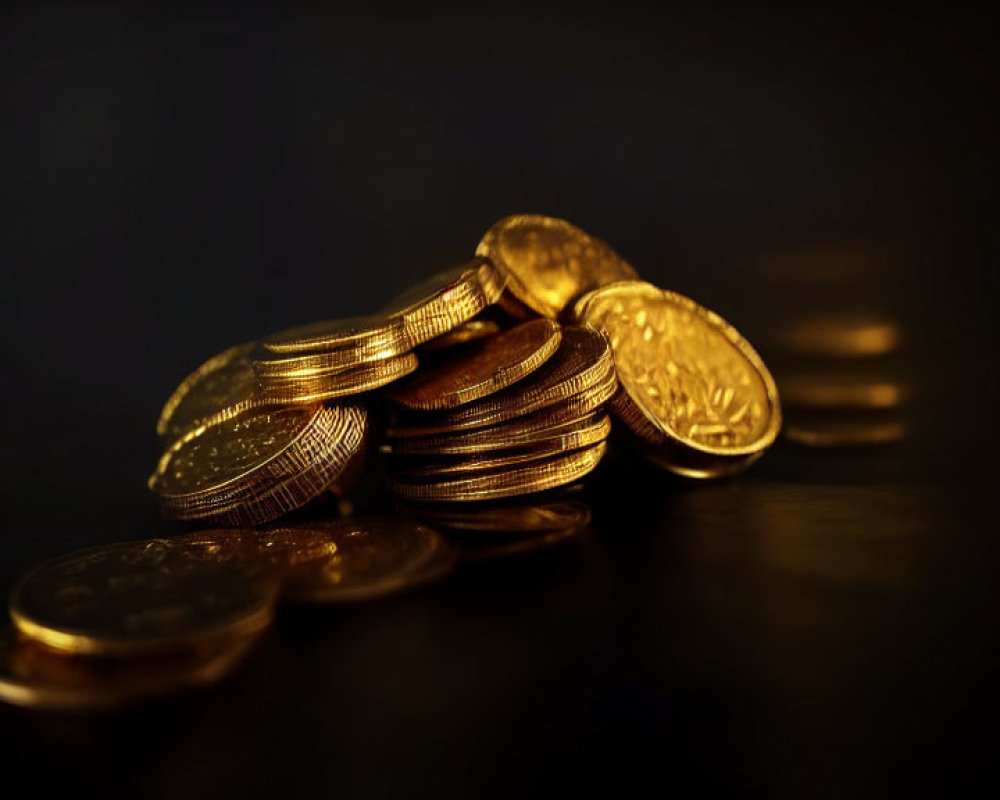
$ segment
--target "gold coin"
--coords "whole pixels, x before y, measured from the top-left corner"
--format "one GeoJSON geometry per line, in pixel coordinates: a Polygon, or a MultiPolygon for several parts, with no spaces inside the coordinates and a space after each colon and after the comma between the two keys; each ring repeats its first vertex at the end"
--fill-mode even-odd
{"type": "Polygon", "coordinates": [[[778,336],[778,344],[789,352],[805,356],[825,358],[845,358],[868,357],[885,355],[898,349],[901,338],[899,327],[894,322],[878,318],[858,316],[844,316],[810,319],[789,327],[778,336]]]}
{"type": "Polygon", "coordinates": [[[220,563],[207,549],[179,541],[159,539],[111,544],[63,556],[35,568],[14,588],[9,601],[10,616],[23,635],[59,651],[100,655],[145,655],[189,648],[224,635],[238,637],[256,633],[271,623],[278,586],[274,572],[258,561],[220,563]]]}
{"type": "Polygon", "coordinates": [[[512,537],[506,537],[491,541],[461,541],[461,559],[466,562],[477,562],[523,555],[544,550],[572,539],[580,533],[581,528],[577,527],[562,529],[512,537]]]}
{"type": "Polygon", "coordinates": [[[476,254],[488,258],[507,277],[509,291],[522,303],[543,316],[558,318],[573,300],[584,293],[612,282],[637,279],[636,271],[615,253],[610,246],[564,220],[547,216],[522,214],[507,217],[494,224],[486,233],[476,249],[476,254]]]}
{"type": "Polygon", "coordinates": [[[454,456],[431,461],[424,459],[396,459],[395,471],[402,477],[423,477],[489,471],[544,459],[560,453],[591,446],[607,439],[611,430],[610,418],[603,412],[568,422],[551,421],[547,419],[538,426],[526,427],[518,421],[461,435],[430,440],[408,440],[408,444],[422,454],[430,456],[454,456]]]}
{"type": "Polygon", "coordinates": [[[606,443],[601,444],[515,469],[508,469],[445,481],[406,481],[389,479],[390,488],[403,499],[424,502],[465,502],[496,499],[543,491],[570,483],[581,478],[595,468],[605,453],[606,443]]]}
{"type": "Polygon", "coordinates": [[[160,696],[214,683],[229,673],[243,659],[257,639],[256,635],[216,638],[190,650],[138,658],[99,658],[59,653],[17,636],[12,629],[0,632],[0,700],[26,707],[63,711],[89,711],[121,707],[160,696]]]}
{"type": "Polygon", "coordinates": [[[589,507],[577,501],[558,500],[546,502],[524,503],[493,503],[471,508],[438,507],[433,505],[405,506],[401,509],[404,514],[411,515],[441,529],[474,534],[495,534],[518,535],[584,528],[590,522],[591,514],[589,507]]]}
{"type": "Polygon", "coordinates": [[[339,353],[341,357],[358,352],[369,354],[367,360],[392,357],[410,350],[403,319],[381,315],[365,316],[317,322],[279,332],[263,339],[260,344],[265,354],[260,357],[266,360],[266,352],[296,356],[315,354],[339,353]]]}
{"type": "Polygon", "coordinates": [[[589,293],[576,304],[577,317],[606,332],[610,339],[621,388],[611,401],[611,409],[641,438],[652,445],[665,447],[663,457],[686,452],[739,461],[761,452],[773,442],[780,428],[781,416],[777,390],[769,371],[747,341],[719,316],[683,296],[640,282],[621,282],[589,293]]]}
{"type": "Polygon", "coordinates": [[[499,299],[505,286],[505,280],[486,259],[475,259],[454,269],[432,276],[398,297],[380,312],[392,318],[401,320],[411,347],[421,344],[444,334],[476,316],[499,299]]]}
{"type": "Polygon", "coordinates": [[[156,428],[158,436],[167,441],[173,441],[191,429],[211,419],[232,417],[260,403],[255,391],[257,383],[249,357],[255,346],[254,342],[233,347],[209,359],[183,380],[170,397],[160,413],[156,428]]]}
{"type": "Polygon", "coordinates": [[[360,394],[386,385],[413,372],[418,366],[417,358],[412,352],[400,356],[378,360],[349,369],[312,373],[301,379],[261,377],[260,396],[272,404],[291,405],[311,404],[360,394]]]}
{"type": "Polygon", "coordinates": [[[421,352],[436,352],[449,349],[453,347],[463,345],[489,337],[500,332],[498,323],[490,319],[472,319],[441,335],[421,345],[421,352]]]}
{"type": "Polygon", "coordinates": [[[834,419],[826,421],[814,420],[810,422],[789,422],[784,429],[784,435],[787,440],[803,446],[818,448],[860,447],[874,445],[890,444],[903,440],[907,434],[907,426],[903,419],[876,420],[834,419]]]}
{"type": "Polygon", "coordinates": [[[430,528],[413,520],[387,517],[349,518],[312,522],[257,531],[208,531],[189,535],[191,541],[214,548],[219,558],[237,560],[265,557],[282,578],[282,597],[289,602],[306,603],[348,602],[376,598],[443,577],[453,568],[458,554],[442,536],[430,528]]]}
{"type": "Polygon", "coordinates": [[[556,351],[562,338],[559,324],[547,319],[537,319],[522,324],[489,338],[484,339],[446,360],[421,371],[388,393],[391,399],[408,408],[426,410],[450,409],[495,393],[521,380],[544,364],[556,351]]]}
{"type": "Polygon", "coordinates": [[[783,407],[820,408],[892,409],[902,405],[905,393],[903,386],[893,381],[873,379],[864,375],[813,374],[815,375],[800,374],[779,378],[779,383],[783,407]]]}
{"type": "Polygon", "coordinates": [[[492,424],[537,411],[597,386],[613,374],[613,359],[609,343],[602,334],[592,329],[576,326],[565,326],[563,330],[562,339],[559,349],[541,368],[524,380],[502,391],[443,415],[440,422],[452,428],[469,428],[492,424]]]}

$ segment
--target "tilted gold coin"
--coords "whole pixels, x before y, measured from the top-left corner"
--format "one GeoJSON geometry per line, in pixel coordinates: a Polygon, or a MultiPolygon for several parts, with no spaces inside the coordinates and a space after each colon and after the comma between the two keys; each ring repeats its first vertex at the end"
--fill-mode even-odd
{"type": "Polygon", "coordinates": [[[580,502],[572,500],[553,500],[555,501],[527,503],[522,501],[486,504],[478,507],[443,507],[425,504],[401,507],[402,513],[413,516],[441,529],[476,534],[499,534],[516,535],[576,529],[584,527],[590,523],[591,515],[589,507],[580,502]]]}
{"type": "Polygon", "coordinates": [[[179,541],[160,539],[105,545],[58,558],[34,569],[14,588],[9,601],[11,619],[23,635],[59,651],[100,655],[142,655],[190,648],[223,636],[246,636],[261,630],[271,622],[279,584],[273,571],[260,561],[221,562],[206,548],[179,541]]]}
{"type": "Polygon", "coordinates": [[[827,420],[814,419],[806,422],[789,421],[784,430],[784,437],[790,442],[807,447],[820,448],[844,448],[891,444],[903,440],[907,434],[906,420],[898,417],[887,419],[877,418],[873,419],[843,418],[834,417],[827,420]]]}
{"type": "Polygon", "coordinates": [[[488,230],[477,247],[476,254],[490,259],[507,278],[509,290],[521,302],[541,315],[556,318],[579,296],[588,291],[612,282],[637,279],[637,273],[607,244],[564,220],[540,215],[520,214],[501,219],[488,230]]]}
{"type": "Polygon", "coordinates": [[[606,444],[602,443],[591,447],[513,469],[507,469],[450,480],[432,481],[405,481],[397,479],[389,479],[390,488],[403,499],[424,502],[469,502],[483,500],[491,500],[544,491],[576,481],[593,470],[600,461],[606,451],[606,444]]]}
{"type": "MultiPolygon", "coordinates": [[[[363,353],[366,357],[362,361],[399,355],[410,349],[403,319],[384,315],[365,316],[316,322],[286,330],[264,338],[260,344],[265,353],[260,356],[262,360],[267,358],[266,352],[291,356],[336,353],[345,360],[344,365],[356,363],[349,358],[353,353],[363,353]]],[[[336,360],[327,366],[341,366],[336,360]]]]}
{"type": "Polygon", "coordinates": [[[477,541],[465,540],[461,542],[461,557],[464,562],[477,562],[524,555],[544,550],[572,539],[580,533],[581,527],[570,527],[559,530],[553,530],[516,536],[492,537],[488,540],[481,539],[477,541]]]}
{"type": "Polygon", "coordinates": [[[505,286],[505,278],[485,259],[477,258],[454,269],[430,277],[394,300],[379,312],[389,317],[400,320],[406,332],[411,347],[419,345],[444,334],[476,316],[499,299],[505,286]]]}
{"type": "Polygon", "coordinates": [[[256,634],[239,637],[222,636],[188,650],[137,658],[101,658],[60,653],[17,636],[12,629],[0,633],[0,700],[26,707],[63,711],[90,711],[116,708],[217,682],[239,664],[257,640],[256,634]]]}
{"type": "Polygon", "coordinates": [[[420,346],[422,352],[437,352],[477,341],[491,336],[500,332],[500,327],[496,321],[489,319],[472,319],[433,339],[420,346]]]}
{"type": "Polygon", "coordinates": [[[418,368],[417,356],[411,352],[399,356],[372,361],[347,370],[336,370],[310,373],[298,378],[261,376],[259,395],[270,403],[284,405],[309,405],[334,399],[349,397],[379,388],[408,375],[418,368]]]}
{"type": "Polygon", "coordinates": [[[788,327],[777,336],[777,344],[788,352],[815,358],[860,358],[885,355],[898,349],[902,337],[898,325],[893,321],[871,316],[845,315],[838,317],[812,318],[788,327]]]}
{"type": "Polygon", "coordinates": [[[255,392],[257,384],[249,356],[255,347],[255,343],[245,343],[231,348],[209,359],[183,380],[170,397],[162,410],[156,426],[157,434],[166,441],[173,441],[191,429],[211,419],[232,417],[262,402],[255,392]]]}
{"type": "Polygon", "coordinates": [[[189,535],[192,541],[214,548],[220,559],[266,558],[282,579],[282,596],[286,601],[302,603],[348,602],[376,598],[443,577],[453,568],[458,554],[442,536],[432,529],[414,520],[390,517],[350,517],[341,519],[311,522],[257,531],[207,531],[189,535]]]}
{"type": "Polygon", "coordinates": [[[781,415],[776,386],[764,363],[746,340],[722,318],[686,297],[640,282],[624,282],[601,288],[582,297],[575,306],[576,317],[604,331],[610,338],[621,388],[611,402],[612,410],[647,444],[662,447],[665,460],[676,454],[680,462],[676,471],[693,475],[683,463],[687,458],[744,461],[759,454],[774,441],[780,427],[781,415]]]}
{"type": "Polygon", "coordinates": [[[561,340],[561,331],[558,324],[549,319],[537,319],[522,324],[472,345],[444,361],[426,368],[388,392],[388,396],[396,402],[408,408],[426,410],[450,409],[495,393],[523,379],[544,364],[556,351],[561,340]]]}

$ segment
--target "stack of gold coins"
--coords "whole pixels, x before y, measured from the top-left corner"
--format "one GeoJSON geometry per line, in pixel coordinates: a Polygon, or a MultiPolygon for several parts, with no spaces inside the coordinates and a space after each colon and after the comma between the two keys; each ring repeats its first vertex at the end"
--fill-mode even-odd
{"type": "Polygon", "coordinates": [[[369,412],[355,398],[414,372],[418,365],[414,348],[442,337],[475,336],[480,328],[472,319],[500,297],[505,284],[501,276],[483,257],[478,259],[435,276],[399,298],[380,313],[365,317],[320,322],[270,335],[259,342],[239,345],[209,360],[183,381],[164,407],[156,429],[167,447],[148,485],[159,495],[165,516],[181,520],[209,519],[220,524],[253,525],[271,521],[330,490],[343,495],[360,476],[369,437],[369,412]]]}
{"type": "Polygon", "coordinates": [[[393,455],[393,476],[389,486],[406,500],[450,502],[492,500],[547,490],[576,481],[594,469],[605,452],[610,422],[603,408],[617,386],[609,344],[603,335],[589,328],[562,325],[545,318],[524,322],[493,336],[482,338],[395,387],[388,395],[404,412],[387,433],[385,449],[393,455]]]}

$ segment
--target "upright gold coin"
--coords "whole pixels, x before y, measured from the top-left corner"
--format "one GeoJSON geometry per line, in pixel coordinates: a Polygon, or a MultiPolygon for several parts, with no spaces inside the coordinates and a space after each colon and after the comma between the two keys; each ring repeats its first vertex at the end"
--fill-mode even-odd
{"type": "Polygon", "coordinates": [[[301,603],[324,603],[349,602],[376,598],[443,577],[454,567],[457,554],[447,541],[431,528],[409,519],[385,517],[349,518],[312,522],[258,531],[209,531],[189,535],[192,541],[214,548],[220,559],[266,558],[282,579],[284,600],[301,603]]]}
{"type": "Polygon", "coordinates": [[[579,295],[612,282],[637,279],[636,271],[615,253],[610,246],[564,220],[540,215],[521,214],[507,217],[494,224],[485,234],[476,249],[477,255],[489,258],[506,277],[509,289],[518,300],[541,315],[557,318],[579,295]]]}
{"type": "Polygon", "coordinates": [[[33,569],[13,590],[8,604],[12,620],[22,634],[51,648],[66,652],[116,656],[160,653],[191,648],[224,636],[246,636],[261,630],[271,622],[278,586],[275,574],[260,561],[220,562],[208,549],[180,541],[160,539],[111,544],[63,556],[33,569]]]}
{"type": "Polygon", "coordinates": [[[686,297],[640,282],[624,282],[601,288],[583,297],[575,306],[576,317],[605,332],[610,338],[621,388],[611,402],[612,409],[645,443],[670,449],[664,456],[676,453],[681,462],[690,456],[741,461],[759,454],[774,441],[780,427],[781,414],[776,385],[763,362],[746,340],[722,318],[686,297]]]}
{"type": "Polygon", "coordinates": [[[211,419],[220,418],[230,418],[256,405],[262,404],[256,393],[256,379],[251,365],[250,356],[255,347],[255,343],[245,343],[231,348],[211,358],[186,377],[169,398],[162,410],[156,426],[157,434],[166,441],[174,441],[186,432],[211,419]]]}
{"type": "Polygon", "coordinates": [[[429,481],[407,481],[396,479],[389,482],[390,488],[403,499],[424,502],[467,502],[496,499],[543,491],[568,484],[581,478],[595,468],[605,453],[606,444],[602,443],[591,447],[513,469],[507,469],[449,480],[429,481]]]}
{"type": "Polygon", "coordinates": [[[217,682],[238,665],[258,638],[254,635],[216,638],[194,648],[172,653],[135,658],[98,658],[60,653],[17,636],[12,629],[0,633],[0,700],[27,707],[60,711],[91,711],[117,708],[217,682]]]}
{"type": "Polygon", "coordinates": [[[561,331],[558,324],[549,319],[535,319],[475,343],[447,360],[424,369],[389,392],[389,397],[403,406],[414,409],[429,410],[449,409],[495,393],[525,378],[549,359],[556,351],[561,340],[561,331]]]}
{"type": "Polygon", "coordinates": [[[505,280],[486,259],[475,259],[454,269],[434,275],[415,286],[383,308],[381,313],[402,323],[411,347],[421,344],[444,334],[476,316],[499,299],[505,286],[505,280]]]}

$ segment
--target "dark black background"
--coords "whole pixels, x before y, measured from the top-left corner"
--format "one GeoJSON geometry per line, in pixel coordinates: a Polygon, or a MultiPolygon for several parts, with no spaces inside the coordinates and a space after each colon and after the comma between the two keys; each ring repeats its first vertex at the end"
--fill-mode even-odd
{"type": "Polygon", "coordinates": [[[995,138],[989,19],[981,9],[755,8],[525,5],[266,9],[256,6],[142,7],[79,4],[8,7],[0,16],[3,492],[0,591],[37,561],[83,545],[169,533],[143,483],[158,453],[152,423],[173,385],[201,360],[224,347],[294,323],[373,310],[425,273],[465,259],[493,219],[521,210],[563,215],[612,243],[649,279],[712,305],[763,346],[784,320],[832,307],[877,312],[899,322],[906,349],[890,366],[908,388],[910,437],[893,447],[844,453],[799,450],[783,442],[740,481],[689,488],[616,455],[589,482],[595,524],[578,542],[529,558],[465,568],[444,584],[396,599],[318,614],[287,614],[244,668],[219,689],[113,718],[82,719],[0,708],[0,754],[6,779],[23,771],[37,788],[153,796],[543,796],[579,788],[662,795],[685,787],[793,797],[954,793],[985,783],[997,763],[995,473],[995,138]],[[855,276],[846,283],[827,283],[824,256],[855,276]]]}

